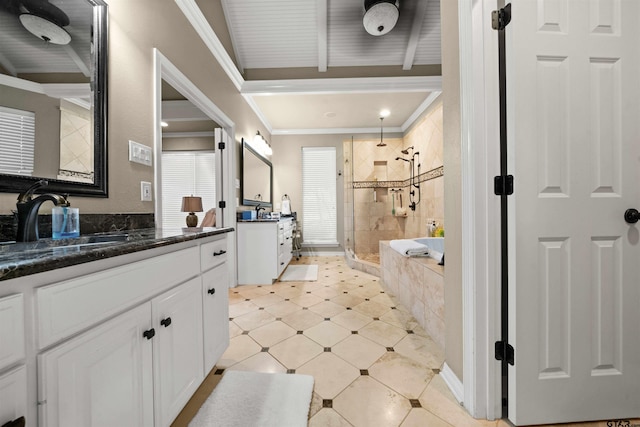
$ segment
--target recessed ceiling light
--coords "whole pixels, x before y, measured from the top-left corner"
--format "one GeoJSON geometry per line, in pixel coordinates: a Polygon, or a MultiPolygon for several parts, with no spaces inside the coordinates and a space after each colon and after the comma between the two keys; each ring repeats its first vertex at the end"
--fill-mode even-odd
{"type": "Polygon", "coordinates": [[[324,115],[324,117],[328,118],[332,118],[336,117],[337,114],[334,112],[325,112],[324,115]]]}

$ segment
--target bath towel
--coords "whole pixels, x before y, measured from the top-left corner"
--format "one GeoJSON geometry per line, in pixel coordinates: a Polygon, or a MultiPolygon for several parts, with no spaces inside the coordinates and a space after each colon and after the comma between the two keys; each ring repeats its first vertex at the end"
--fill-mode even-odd
{"type": "Polygon", "coordinates": [[[411,256],[424,256],[428,255],[429,251],[428,246],[418,243],[411,239],[404,239],[402,240],[391,240],[390,243],[391,248],[395,250],[404,256],[410,257],[411,256]]]}

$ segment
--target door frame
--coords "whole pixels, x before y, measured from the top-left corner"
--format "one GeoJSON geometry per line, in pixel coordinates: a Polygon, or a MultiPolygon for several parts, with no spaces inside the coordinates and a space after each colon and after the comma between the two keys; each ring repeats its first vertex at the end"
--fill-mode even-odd
{"type": "Polygon", "coordinates": [[[499,7],[497,0],[458,0],[459,49],[460,71],[460,96],[462,216],[462,238],[463,352],[463,404],[473,417],[495,419],[502,417],[502,386],[501,363],[494,358],[494,343],[500,340],[501,309],[500,302],[500,198],[493,193],[493,177],[500,174],[499,161],[499,102],[498,79],[498,33],[491,28],[491,12],[499,7]]]}
{"type": "MultiPolygon", "coordinates": [[[[153,53],[154,85],[154,179],[154,196],[155,222],[157,227],[161,227],[162,221],[162,161],[162,80],[164,80],[177,90],[204,113],[223,128],[229,137],[224,152],[224,158],[216,157],[216,169],[222,171],[222,188],[217,185],[221,190],[227,205],[222,216],[224,227],[236,227],[236,219],[235,210],[236,202],[235,177],[236,162],[235,123],[219,108],[166,57],[155,47],[153,53]],[[223,163],[227,167],[220,167],[223,163]]],[[[236,265],[235,232],[231,232],[227,240],[229,253],[234,255],[228,259],[229,269],[230,287],[235,287],[237,283],[236,265]]],[[[219,152],[217,146],[215,152],[219,152]]],[[[221,209],[217,209],[219,215],[221,209]]]]}

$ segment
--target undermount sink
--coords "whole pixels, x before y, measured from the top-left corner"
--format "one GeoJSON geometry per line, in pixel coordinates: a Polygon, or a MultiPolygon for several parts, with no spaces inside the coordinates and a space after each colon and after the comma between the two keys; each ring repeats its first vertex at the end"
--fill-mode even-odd
{"type": "Polygon", "coordinates": [[[76,238],[62,239],[58,240],[46,239],[39,240],[35,242],[3,242],[0,246],[0,252],[10,251],[29,252],[54,251],[59,252],[71,250],[77,251],[83,248],[112,245],[114,244],[126,242],[130,240],[129,234],[124,233],[122,234],[107,234],[87,235],[76,238]]]}

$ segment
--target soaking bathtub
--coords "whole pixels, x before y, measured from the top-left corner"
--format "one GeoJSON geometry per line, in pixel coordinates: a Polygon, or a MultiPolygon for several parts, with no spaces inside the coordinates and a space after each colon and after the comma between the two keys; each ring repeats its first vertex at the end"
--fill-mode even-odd
{"type": "Polygon", "coordinates": [[[424,245],[429,248],[429,252],[428,256],[441,262],[444,252],[445,248],[444,237],[423,237],[421,238],[412,239],[416,242],[424,245]]]}

